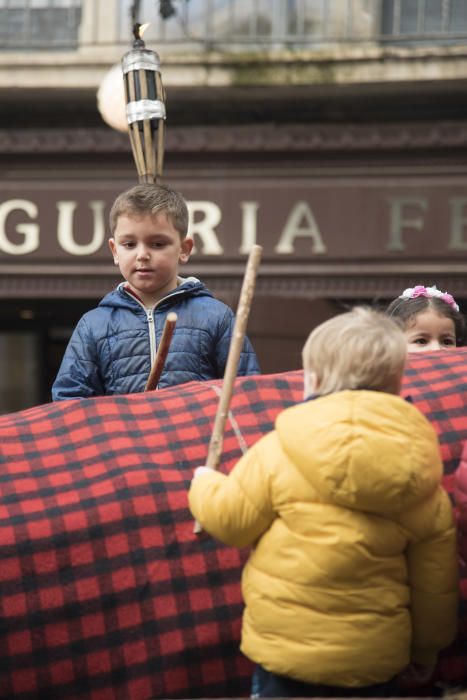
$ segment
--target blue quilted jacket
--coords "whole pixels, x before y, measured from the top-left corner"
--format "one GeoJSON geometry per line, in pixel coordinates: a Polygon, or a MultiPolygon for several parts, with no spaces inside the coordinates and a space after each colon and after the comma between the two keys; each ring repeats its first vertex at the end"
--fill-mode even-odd
{"type": "MultiPolygon", "coordinates": [[[[144,390],[162,333],[166,317],[169,312],[177,312],[178,319],[163,372],[158,387],[162,388],[195,380],[215,379],[223,377],[235,317],[231,309],[212,295],[198,279],[190,277],[149,310],[124,288],[123,283],[103,298],[98,307],[85,314],[78,323],[70,340],[51,391],[53,400],[139,392],[144,390]]],[[[259,374],[260,369],[251,343],[246,338],[237,371],[239,375],[259,374]]]]}

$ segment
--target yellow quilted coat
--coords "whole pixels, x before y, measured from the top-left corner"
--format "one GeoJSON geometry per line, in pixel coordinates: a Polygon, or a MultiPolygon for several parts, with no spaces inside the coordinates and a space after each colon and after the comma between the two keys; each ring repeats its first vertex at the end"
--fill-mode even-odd
{"type": "Polygon", "coordinates": [[[210,534],[235,547],[256,544],[242,574],[242,588],[245,604],[241,648],[244,654],[270,671],[310,683],[357,687],[388,681],[410,662],[433,663],[439,650],[455,638],[458,582],[455,534],[450,500],[439,485],[442,470],[436,434],[426,418],[413,406],[397,396],[371,391],[346,391],[309,401],[283,411],[276,420],[276,429],[261,439],[239,462],[228,477],[218,472],[201,473],[190,486],[189,501],[193,514],[210,534]]]}

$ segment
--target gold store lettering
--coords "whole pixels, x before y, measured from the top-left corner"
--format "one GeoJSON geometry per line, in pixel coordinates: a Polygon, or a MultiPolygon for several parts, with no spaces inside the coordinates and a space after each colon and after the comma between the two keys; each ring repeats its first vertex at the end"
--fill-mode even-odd
{"type": "Polygon", "coordinates": [[[86,255],[90,255],[98,251],[104,243],[105,239],[105,227],[104,216],[105,202],[98,200],[88,202],[93,215],[93,236],[91,241],[86,244],[78,244],[73,237],[73,226],[74,212],[78,203],[71,201],[61,201],[57,202],[58,215],[57,226],[57,236],[60,246],[64,251],[76,256],[86,255]]]}
{"type": "MultiPolygon", "coordinates": [[[[0,203],[0,253],[15,256],[27,255],[39,249],[40,239],[39,207],[35,202],[24,198],[14,198],[0,203]],[[8,220],[14,213],[22,219],[7,231],[8,220]]],[[[87,205],[91,213],[92,223],[92,238],[86,242],[78,242],[74,236],[75,221],[79,204],[73,200],[60,200],[56,202],[57,216],[57,242],[62,250],[72,256],[88,256],[97,252],[105,245],[106,231],[105,209],[106,203],[102,200],[90,200],[87,205]]],[[[429,214],[429,200],[421,196],[408,197],[388,198],[388,234],[386,250],[390,252],[405,252],[408,240],[415,232],[423,234],[429,214]]],[[[289,256],[294,254],[296,239],[310,239],[310,253],[314,255],[326,255],[328,249],[311,206],[305,201],[298,201],[291,207],[273,248],[274,254],[289,256]]],[[[215,202],[204,200],[188,201],[190,231],[197,244],[198,253],[204,256],[222,256],[224,249],[216,231],[222,221],[222,210],[215,202]]],[[[467,251],[467,197],[453,197],[448,199],[449,211],[449,225],[446,230],[447,246],[450,251],[467,251]]],[[[240,201],[240,237],[238,251],[241,255],[246,255],[257,241],[259,224],[261,217],[260,203],[256,201],[240,201]]]]}
{"type": "MultiPolygon", "coordinates": [[[[389,199],[390,222],[387,249],[392,252],[402,252],[406,250],[404,235],[414,231],[423,232],[425,222],[424,215],[428,214],[429,207],[427,199],[423,197],[401,197],[389,199]]],[[[448,246],[449,250],[466,251],[467,247],[466,233],[467,225],[467,197],[454,197],[449,199],[450,214],[449,241],[448,246]]],[[[438,232],[441,237],[444,232],[438,232]]]]}
{"type": "Polygon", "coordinates": [[[21,255],[33,252],[39,247],[39,225],[36,223],[21,223],[16,226],[16,232],[24,236],[23,240],[19,243],[13,243],[7,238],[5,229],[8,216],[13,212],[18,210],[23,212],[31,219],[35,219],[38,214],[38,208],[33,202],[23,199],[13,199],[0,204],[0,250],[11,255],[21,255]]]}
{"type": "MultiPolygon", "coordinates": [[[[36,220],[39,214],[37,205],[32,201],[24,199],[12,199],[0,204],[0,251],[9,255],[24,255],[38,250],[40,243],[40,227],[36,220]],[[8,237],[6,231],[8,217],[14,212],[23,212],[30,221],[16,224],[14,233],[23,236],[22,240],[15,242],[8,237]]],[[[74,256],[93,255],[105,244],[105,202],[100,200],[89,201],[88,205],[92,214],[93,228],[91,241],[79,244],[74,237],[74,220],[78,202],[71,200],[61,200],[56,203],[57,211],[57,241],[62,250],[74,256]]],[[[294,253],[294,243],[296,238],[311,238],[311,254],[326,254],[326,247],[312,210],[306,202],[299,201],[292,207],[274,250],[277,254],[290,255],[294,253]]],[[[190,234],[202,245],[199,251],[202,255],[219,256],[223,254],[224,250],[215,231],[222,220],[222,211],[218,205],[210,201],[188,201],[190,234]]],[[[242,223],[239,252],[246,255],[257,241],[257,222],[259,203],[255,201],[240,202],[242,223]]]]}
{"type": "Polygon", "coordinates": [[[463,197],[458,197],[450,199],[451,220],[449,250],[467,250],[467,241],[464,237],[467,226],[467,198],[463,197]]]}
{"type": "MultiPolygon", "coordinates": [[[[78,204],[73,201],[58,201],[56,205],[58,213],[57,218],[57,239],[60,246],[63,250],[75,256],[88,255],[98,251],[102,247],[105,237],[105,231],[104,214],[105,202],[98,200],[88,202],[93,215],[93,231],[92,240],[85,244],[80,244],[75,241],[73,234],[74,212],[78,204]]],[[[23,239],[15,243],[8,238],[6,232],[6,226],[9,215],[16,211],[23,212],[30,219],[37,219],[38,213],[38,207],[34,202],[24,199],[12,199],[0,204],[0,251],[12,255],[23,255],[33,252],[39,248],[40,242],[40,228],[38,223],[18,223],[15,228],[15,233],[22,235],[23,239]]]]}
{"type": "Polygon", "coordinates": [[[420,212],[425,212],[428,206],[427,200],[423,198],[407,197],[401,198],[392,198],[389,200],[390,208],[390,220],[389,241],[387,246],[387,250],[394,252],[404,251],[406,247],[403,238],[403,232],[408,229],[421,231],[423,228],[423,218],[420,212]]]}

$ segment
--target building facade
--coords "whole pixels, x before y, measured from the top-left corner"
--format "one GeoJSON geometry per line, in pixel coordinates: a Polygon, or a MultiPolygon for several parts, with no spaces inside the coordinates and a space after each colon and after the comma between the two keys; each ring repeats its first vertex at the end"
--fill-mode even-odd
{"type": "Polygon", "coordinates": [[[116,194],[138,181],[128,136],[103,122],[96,103],[96,91],[132,44],[130,10],[138,5],[139,19],[151,23],[144,37],[147,46],[160,54],[167,110],[164,181],[183,192],[188,202],[195,252],[185,271],[198,276],[220,297],[235,307],[248,250],[255,241],[263,246],[263,256],[249,328],[265,373],[299,367],[301,345],[312,327],[353,302],[383,303],[416,283],[434,283],[467,301],[467,94],[467,9],[464,2],[393,0],[267,0],[187,0],[133,3],[114,0],[69,0],[16,2],[0,0],[0,297],[0,341],[3,383],[0,389],[0,412],[12,411],[49,400],[50,386],[75,321],[119,281],[108,252],[108,210],[116,194]]]}

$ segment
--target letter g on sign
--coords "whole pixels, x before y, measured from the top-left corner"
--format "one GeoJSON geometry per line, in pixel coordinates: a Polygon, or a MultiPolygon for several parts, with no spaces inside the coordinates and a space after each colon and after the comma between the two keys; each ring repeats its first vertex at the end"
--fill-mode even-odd
{"type": "Polygon", "coordinates": [[[16,226],[16,233],[20,234],[24,237],[22,241],[18,243],[14,243],[6,237],[6,225],[8,216],[14,211],[20,210],[24,212],[30,219],[37,218],[38,212],[37,206],[33,202],[23,199],[12,199],[0,204],[0,251],[13,255],[23,255],[35,251],[39,246],[39,225],[36,223],[21,223],[16,226]]]}

